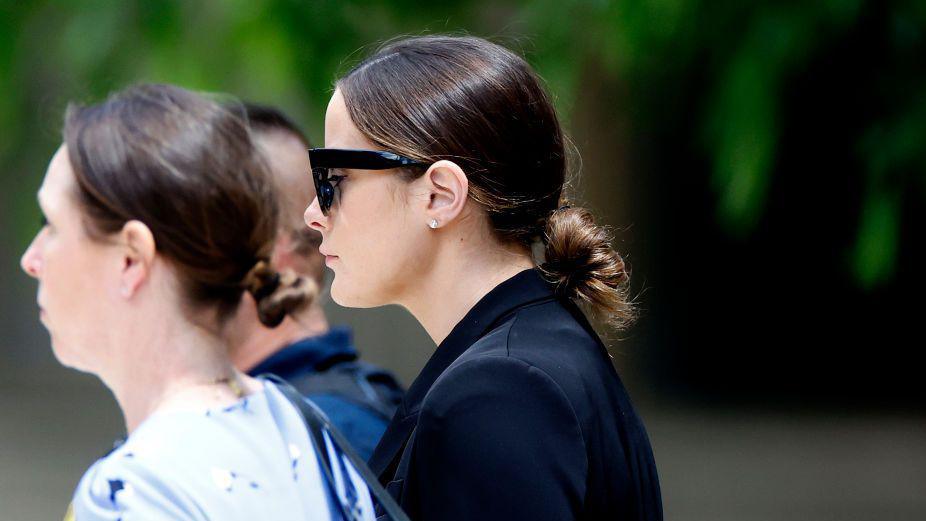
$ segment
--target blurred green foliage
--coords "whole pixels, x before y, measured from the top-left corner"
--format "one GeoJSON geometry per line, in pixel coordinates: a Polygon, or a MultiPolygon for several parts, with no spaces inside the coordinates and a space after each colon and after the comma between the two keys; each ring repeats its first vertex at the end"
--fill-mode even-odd
{"type": "MultiPolygon", "coordinates": [[[[822,51],[840,40],[867,15],[863,0],[822,0],[817,2],[662,0],[533,0],[519,1],[453,0],[447,2],[296,0],[137,0],[3,1],[0,5],[0,149],[3,221],[14,221],[18,246],[25,245],[37,214],[32,198],[45,164],[59,140],[57,134],[66,101],[93,101],[132,82],[146,81],[170,82],[196,89],[230,92],[243,98],[278,104],[304,121],[312,136],[320,140],[323,115],[333,79],[382,40],[404,34],[464,31],[494,38],[524,54],[547,80],[567,123],[585,82],[598,75],[623,81],[631,125],[638,129],[663,123],[674,92],[686,88],[680,81],[697,76],[707,85],[696,94],[694,112],[673,116],[695,120],[692,136],[713,166],[709,182],[717,196],[717,219],[732,235],[747,236],[762,218],[769,186],[774,182],[786,83],[822,51]]],[[[899,243],[902,205],[922,202],[926,186],[926,75],[911,64],[923,60],[926,2],[914,0],[887,1],[892,37],[884,58],[883,88],[891,100],[879,120],[863,124],[855,154],[868,173],[867,196],[860,214],[855,245],[847,245],[855,278],[862,287],[873,287],[890,279],[902,247],[899,243]]]]}

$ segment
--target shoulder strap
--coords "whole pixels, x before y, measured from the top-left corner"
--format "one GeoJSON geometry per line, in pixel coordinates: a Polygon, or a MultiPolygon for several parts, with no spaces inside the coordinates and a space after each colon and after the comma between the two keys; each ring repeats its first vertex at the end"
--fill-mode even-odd
{"type": "MultiPolygon", "coordinates": [[[[328,479],[331,480],[333,475],[331,462],[324,436],[326,432],[351,463],[368,487],[372,495],[386,513],[389,519],[395,521],[411,521],[392,497],[382,486],[367,465],[351,446],[343,436],[317,407],[301,395],[287,382],[272,374],[265,374],[258,377],[273,382],[283,394],[299,411],[311,439],[317,450],[320,462],[328,479]]],[[[345,476],[345,481],[349,480],[349,476],[345,476]]]]}

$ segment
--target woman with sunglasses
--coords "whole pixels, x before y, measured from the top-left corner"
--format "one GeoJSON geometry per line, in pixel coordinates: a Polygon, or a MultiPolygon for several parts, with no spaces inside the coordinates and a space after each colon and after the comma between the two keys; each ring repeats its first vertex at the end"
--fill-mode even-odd
{"type": "MultiPolygon", "coordinates": [[[[271,183],[244,121],[214,101],[180,88],[164,85],[143,85],[118,93],[99,105],[68,108],[62,144],[51,161],[37,197],[46,221],[21,259],[22,269],[39,281],[37,301],[56,356],[66,366],[93,373],[111,389],[123,413],[128,435],[126,441],[87,470],[77,487],[68,520],[304,520],[331,519],[335,508],[299,411],[272,382],[249,378],[234,368],[221,332],[246,291],[256,303],[261,321],[272,328],[315,295],[315,288],[307,280],[273,270],[269,257],[277,228],[277,205],[271,183]]],[[[372,519],[372,507],[367,498],[365,518],[372,519]]]]}
{"type": "Polygon", "coordinates": [[[594,223],[590,211],[567,204],[564,193],[567,177],[565,142],[555,111],[536,74],[518,55],[480,38],[435,36],[408,39],[388,44],[337,81],[325,121],[325,148],[309,151],[318,195],[305,212],[306,223],[324,236],[320,249],[334,273],[331,297],[345,307],[368,307],[397,303],[410,311],[439,347],[415,380],[369,463],[413,520],[568,520],[572,519],[657,520],[662,518],[660,491],[650,442],[603,345],[580,309],[580,304],[621,329],[634,317],[627,295],[628,274],[606,231],[594,223]],[[543,253],[537,261],[531,251],[536,245],[543,253]]]}

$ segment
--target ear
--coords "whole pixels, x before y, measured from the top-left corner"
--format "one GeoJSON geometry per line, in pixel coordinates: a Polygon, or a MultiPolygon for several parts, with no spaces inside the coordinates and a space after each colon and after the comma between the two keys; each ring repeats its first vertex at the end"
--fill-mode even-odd
{"type": "Polygon", "coordinates": [[[143,223],[133,219],[125,224],[119,235],[120,243],[122,247],[122,257],[120,294],[125,298],[131,298],[150,276],[156,250],[154,237],[150,229],[143,223]]]}
{"type": "Polygon", "coordinates": [[[460,166],[450,160],[441,160],[431,165],[423,177],[427,186],[429,199],[426,211],[427,223],[423,224],[430,225],[436,221],[436,227],[442,227],[456,220],[460,215],[468,198],[468,179],[460,166]]]}

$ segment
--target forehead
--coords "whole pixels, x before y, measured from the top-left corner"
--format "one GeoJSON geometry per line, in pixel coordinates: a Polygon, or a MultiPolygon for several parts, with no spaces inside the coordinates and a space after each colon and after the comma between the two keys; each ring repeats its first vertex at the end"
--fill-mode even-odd
{"type": "Polygon", "coordinates": [[[296,208],[300,211],[298,217],[301,223],[301,212],[315,196],[310,167],[308,152],[301,140],[289,132],[273,130],[273,131],[257,131],[255,140],[265,156],[273,178],[278,188],[278,195],[288,208],[296,208]]]}
{"type": "Polygon", "coordinates": [[[309,158],[307,149],[299,138],[287,131],[275,129],[271,130],[260,130],[254,133],[255,141],[263,152],[275,174],[287,173],[294,168],[302,169],[301,175],[308,175],[308,168],[309,158]]]}
{"type": "Polygon", "coordinates": [[[51,159],[41,186],[38,192],[38,198],[40,203],[47,208],[53,209],[67,202],[66,196],[72,189],[75,183],[73,171],[69,159],[66,145],[61,145],[51,159]]]}
{"type": "Polygon", "coordinates": [[[336,89],[328,105],[325,120],[325,148],[361,149],[373,149],[377,148],[357,129],[350,117],[342,94],[340,89],[336,89]]]}

